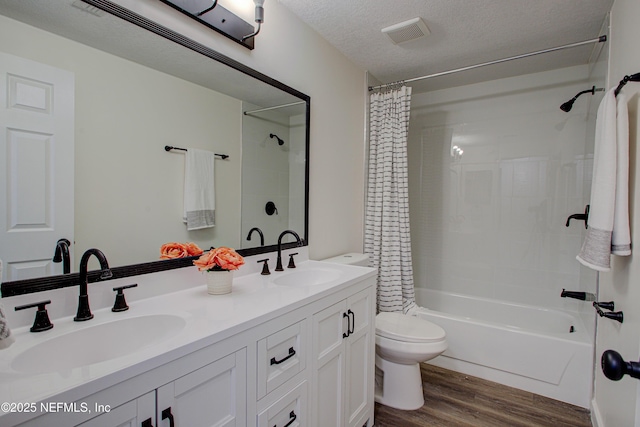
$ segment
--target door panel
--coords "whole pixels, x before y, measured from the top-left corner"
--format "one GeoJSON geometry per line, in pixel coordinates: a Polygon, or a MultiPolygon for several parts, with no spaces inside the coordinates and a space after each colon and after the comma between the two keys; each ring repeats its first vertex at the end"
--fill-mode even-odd
{"type": "Polygon", "coordinates": [[[74,206],[74,75],[70,72],[11,55],[0,53],[0,122],[0,164],[4,173],[0,173],[0,259],[4,261],[3,281],[17,280],[62,273],[62,266],[51,262],[58,239],[65,238],[73,242],[74,206]]]}

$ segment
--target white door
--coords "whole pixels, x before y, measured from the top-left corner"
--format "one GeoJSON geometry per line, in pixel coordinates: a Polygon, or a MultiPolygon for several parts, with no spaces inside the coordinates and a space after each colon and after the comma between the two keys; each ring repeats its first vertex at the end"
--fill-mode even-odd
{"type": "Polygon", "coordinates": [[[36,62],[0,52],[0,169],[0,257],[4,264],[2,281],[10,281],[62,273],[62,264],[52,264],[57,239],[65,238],[73,243],[74,217],[74,77],[73,73],[36,62]]]}

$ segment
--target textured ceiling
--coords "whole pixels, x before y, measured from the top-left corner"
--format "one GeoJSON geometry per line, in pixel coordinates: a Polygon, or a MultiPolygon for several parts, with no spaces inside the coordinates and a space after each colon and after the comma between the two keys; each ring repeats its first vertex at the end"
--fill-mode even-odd
{"type": "MultiPolygon", "coordinates": [[[[367,70],[381,82],[386,83],[435,73],[591,39],[597,37],[614,0],[323,0],[278,0],[356,64],[367,70]],[[380,29],[420,16],[432,32],[428,37],[395,46],[380,29]]],[[[594,44],[486,67],[412,84],[415,90],[428,90],[588,63],[594,44]]],[[[264,7],[268,17],[268,1],[264,7]]]]}

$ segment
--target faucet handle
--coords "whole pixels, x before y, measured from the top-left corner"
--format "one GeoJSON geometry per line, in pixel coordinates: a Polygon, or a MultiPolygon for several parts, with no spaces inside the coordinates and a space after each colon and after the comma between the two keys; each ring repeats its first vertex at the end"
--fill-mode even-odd
{"type": "Polygon", "coordinates": [[[298,255],[298,253],[292,253],[288,255],[290,256],[289,261],[287,268],[296,268],[296,267],[293,256],[298,255]]]}
{"type": "Polygon", "coordinates": [[[46,305],[51,303],[51,300],[47,300],[34,303],[14,307],[15,311],[17,311],[30,308],[37,307],[36,315],[34,321],[33,325],[30,329],[31,332],[39,332],[48,330],[53,328],[53,324],[49,321],[48,313],[45,307],[46,305]]]}
{"type": "Polygon", "coordinates": [[[258,260],[257,263],[263,262],[263,268],[261,274],[262,275],[270,275],[271,273],[270,274],[268,263],[269,259],[268,258],[266,259],[258,260]]]}
{"type": "Polygon", "coordinates": [[[129,307],[126,302],[123,290],[139,286],[136,284],[131,284],[119,287],[114,287],[113,290],[117,292],[116,297],[113,308],[112,307],[112,312],[118,312],[125,311],[129,309],[129,307]]]}

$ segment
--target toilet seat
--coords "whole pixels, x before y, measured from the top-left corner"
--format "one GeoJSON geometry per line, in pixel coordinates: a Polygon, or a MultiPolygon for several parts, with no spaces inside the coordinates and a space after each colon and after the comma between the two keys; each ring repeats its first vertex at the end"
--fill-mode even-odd
{"type": "Polygon", "coordinates": [[[375,320],[376,330],[376,335],[392,340],[410,343],[427,343],[440,342],[446,340],[446,332],[439,326],[423,319],[401,313],[387,312],[382,312],[377,315],[375,320]]]}

